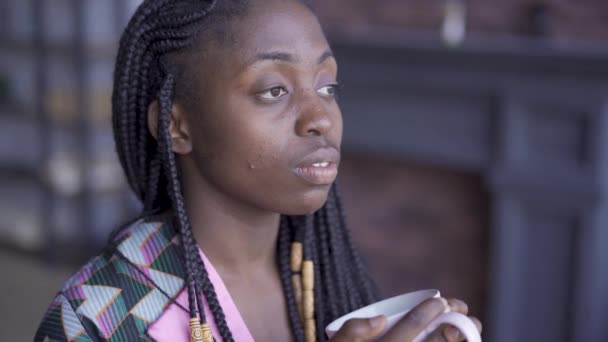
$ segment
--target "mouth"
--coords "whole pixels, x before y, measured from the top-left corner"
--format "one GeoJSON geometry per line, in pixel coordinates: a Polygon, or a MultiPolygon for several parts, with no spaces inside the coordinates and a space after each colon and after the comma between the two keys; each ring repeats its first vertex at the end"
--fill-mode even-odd
{"type": "Polygon", "coordinates": [[[298,176],[307,182],[314,185],[329,185],[334,182],[338,174],[339,154],[336,150],[325,151],[321,150],[311,155],[304,161],[294,168],[293,172],[298,176]]]}
{"type": "Polygon", "coordinates": [[[299,176],[310,183],[317,185],[328,185],[334,182],[337,176],[337,166],[335,163],[326,161],[326,162],[315,163],[309,166],[296,167],[295,174],[299,176]]]}

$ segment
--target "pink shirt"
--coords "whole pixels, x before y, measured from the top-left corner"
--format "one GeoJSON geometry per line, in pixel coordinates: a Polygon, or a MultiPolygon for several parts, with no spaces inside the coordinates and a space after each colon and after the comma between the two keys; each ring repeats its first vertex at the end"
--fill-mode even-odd
{"type": "MultiPolygon", "coordinates": [[[[253,342],[254,340],[249,331],[229,293],[220,276],[200,249],[198,250],[207,270],[210,280],[214,286],[219,302],[225,315],[227,324],[235,341],[241,342],[253,342]]],[[[189,321],[189,314],[172,302],[165,310],[159,319],[150,326],[147,331],[150,337],[159,342],[190,342],[189,321]]],[[[221,342],[222,340],[206,300],[203,295],[204,310],[206,318],[211,327],[215,341],[221,342]]],[[[177,302],[184,307],[188,308],[188,295],[187,290],[185,287],[176,298],[177,302]]]]}

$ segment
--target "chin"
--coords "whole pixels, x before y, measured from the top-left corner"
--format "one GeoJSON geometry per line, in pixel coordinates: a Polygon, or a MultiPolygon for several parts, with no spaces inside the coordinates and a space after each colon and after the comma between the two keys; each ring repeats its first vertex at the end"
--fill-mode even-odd
{"type": "Polygon", "coordinates": [[[292,197],[287,201],[285,202],[286,206],[282,206],[280,212],[284,215],[308,215],[313,213],[317,211],[323,207],[327,200],[329,188],[325,189],[316,189],[301,195],[296,198],[292,197]]]}

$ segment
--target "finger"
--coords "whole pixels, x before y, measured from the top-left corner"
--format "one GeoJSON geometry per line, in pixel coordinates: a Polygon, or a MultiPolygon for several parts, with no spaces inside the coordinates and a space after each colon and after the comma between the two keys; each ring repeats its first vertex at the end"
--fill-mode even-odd
{"type": "Polygon", "coordinates": [[[446,299],[442,298],[432,298],[423,302],[408,313],[391,329],[388,332],[382,340],[384,342],[397,342],[410,341],[426,328],[428,324],[438,316],[448,310],[448,304],[446,299]]]}
{"type": "Polygon", "coordinates": [[[465,315],[469,314],[468,313],[468,305],[463,301],[458,299],[452,298],[447,300],[450,308],[450,311],[455,312],[461,313],[465,315]]]}
{"type": "Polygon", "coordinates": [[[329,340],[332,342],[363,342],[371,340],[383,332],[387,323],[385,316],[378,316],[367,319],[352,319],[348,320],[336,334],[329,340]]]}
{"type": "Polygon", "coordinates": [[[459,341],[457,340],[450,340],[448,339],[444,336],[442,326],[429,335],[428,337],[424,339],[424,342],[448,342],[459,341]]]}
{"type": "MultiPolygon", "coordinates": [[[[465,336],[459,331],[459,329],[451,325],[442,325],[443,336],[444,336],[446,340],[450,342],[457,341],[463,341],[465,340],[465,336]]],[[[472,320],[480,334],[481,334],[482,330],[482,324],[477,318],[469,316],[470,319],[472,320]]]]}

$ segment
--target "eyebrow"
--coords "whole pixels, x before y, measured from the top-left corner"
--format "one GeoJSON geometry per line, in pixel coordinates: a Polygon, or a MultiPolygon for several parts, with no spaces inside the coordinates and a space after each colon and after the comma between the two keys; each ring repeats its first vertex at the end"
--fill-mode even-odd
{"type": "Polygon", "coordinates": [[[317,63],[320,64],[321,64],[325,61],[330,58],[334,58],[333,52],[330,50],[326,50],[319,58],[317,63]]]}
{"type": "MultiPolygon", "coordinates": [[[[268,60],[275,61],[282,61],[290,63],[298,63],[301,61],[292,54],[284,52],[265,52],[263,53],[258,53],[252,60],[249,65],[262,61],[268,60]]],[[[332,50],[327,50],[317,59],[317,64],[321,64],[328,59],[334,56],[332,50]]]]}

